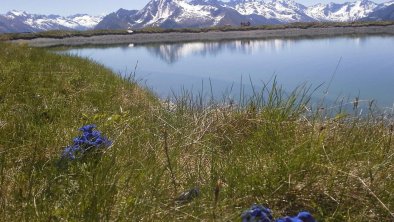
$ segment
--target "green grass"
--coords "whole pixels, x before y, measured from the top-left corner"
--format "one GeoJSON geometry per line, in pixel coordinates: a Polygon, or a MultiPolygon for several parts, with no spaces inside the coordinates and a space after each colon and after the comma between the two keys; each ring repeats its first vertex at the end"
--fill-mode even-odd
{"type": "Polygon", "coordinates": [[[27,39],[44,38],[56,38],[79,37],[89,37],[99,35],[110,35],[114,34],[119,35],[123,35],[128,34],[126,30],[98,30],[78,31],[56,30],[52,30],[50,31],[46,31],[34,33],[10,33],[0,34],[0,41],[14,40],[19,39],[24,39],[29,40],[27,39]]]}
{"type": "MultiPolygon", "coordinates": [[[[378,26],[385,26],[394,25],[394,22],[390,21],[371,21],[369,22],[299,22],[286,24],[272,25],[264,25],[243,27],[239,26],[223,26],[219,27],[197,28],[168,28],[166,29],[158,27],[148,27],[141,29],[134,30],[134,34],[143,33],[169,33],[173,32],[196,33],[218,31],[239,31],[262,30],[273,30],[293,28],[305,29],[312,28],[346,27],[355,27],[378,26]]],[[[30,40],[28,39],[43,38],[56,38],[79,37],[87,37],[103,35],[130,35],[126,30],[99,30],[77,31],[54,30],[52,31],[47,31],[35,33],[18,33],[0,34],[0,41],[23,39],[30,40]]]]}
{"type": "Polygon", "coordinates": [[[373,111],[361,116],[351,113],[359,113],[359,107],[345,115],[343,111],[337,115],[328,113],[328,108],[309,111],[305,108],[310,106],[308,90],[303,87],[298,88],[291,94],[286,94],[275,84],[245,101],[242,107],[211,102],[204,105],[187,93],[175,99],[174,107],[160,101],[129,79],[121,79],[105,68],[91,61],[70,56],[53,54],[45,50],[1,43],[0,64],[0,221],[97,221],[101,220],[142,221],[239,221],[241,212],[254,203],[260,203],[272,209],[277,217],[286,214],[290,215],[302,210],[308,210],[320,221],[392,221],[393,217],[390,212],[394,211],[394,171],[392,135],[393,129],[390,117],[373,111]],[[72,161],[67,165],[59,165],[61,151],[80,133],[76,130],[83,125],[95,123],[101,131],[113,141],[113,145],[102,155],[72,161]],[[198,186],[202,194],[187,204],[176,204],[173,199],[182,191],[198,186]]]}

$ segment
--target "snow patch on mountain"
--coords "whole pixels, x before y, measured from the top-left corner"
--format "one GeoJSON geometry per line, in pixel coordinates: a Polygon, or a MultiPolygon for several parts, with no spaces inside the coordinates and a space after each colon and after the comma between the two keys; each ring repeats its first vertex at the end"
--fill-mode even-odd
{"type": "Polygon", "coordinates": [[[85,27],[89,29],[93,28],[102,20],[103,16],[92,16],[85,14],[79,14],[70,17],[71,20],[76,23],[80,26],[85,27]]]}
{"type": "Polygon", "coordinates": [[[383,6],[387,6],[386,7],[394,4],[394,0],[388,2],[382,3],[383,6]]]}
{"type": "Polygon", "coordinates": [[[379,5],[371,1],[365,0],[359,0],[355,2],[350,2],[342,4],[331,3],[327,4],[318,4],[310,7],[306,9],[305,13],[309,16],[319,21],[326,21],[345,22],[354,21],[358,20],[367,16],[375,10],[379,5]]]}
{"type": "Polygon", "coordinates": [[[27,17],[28,15],[25,11],[13,10],[9,11],[5,16],[8,18],[13,19],[17,17],[27,17]]]}
{"type": "Polygon", "coordinates": [[[279,20],[283,22],[295,22],[303,20],[310,21],[311,19],[307,17],[304,13],[306,7],[291,0],[273,0],[265,2],[261,0],[251,0],[243,1],[233,1],[228,4],[228,6],[233,8],[241,14],[244,15],[258,15],[268,19],[275,19],[279,20]]]}

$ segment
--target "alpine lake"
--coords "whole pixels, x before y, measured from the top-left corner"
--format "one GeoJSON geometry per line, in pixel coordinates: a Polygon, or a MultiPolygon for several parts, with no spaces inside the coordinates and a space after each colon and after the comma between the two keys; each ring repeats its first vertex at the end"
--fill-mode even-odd
{"type": "Polygon", "coordinates": [[[292,38],[262,39],[208,42],[197,42],[117,45],[99,46],[86,46],[71,48],[67,48],[61,52],[88,58],[100,63],[126,78],[130,76],[140,84],[146,86],[163,99],[187,93],[191,95],[198,95],[223,100],[231,99],[238,100],[242,97],[253,95],[260,90],[276,81],[287,93],[302,85],[314,92],[313,97],[318,100],[323,99],[334,103],[339,102],[351,104],[354,99],[364,104],[372,101],[380,107],[392,111],[394,100],[394,36],[342,36],[322,38],[292,38]]]}

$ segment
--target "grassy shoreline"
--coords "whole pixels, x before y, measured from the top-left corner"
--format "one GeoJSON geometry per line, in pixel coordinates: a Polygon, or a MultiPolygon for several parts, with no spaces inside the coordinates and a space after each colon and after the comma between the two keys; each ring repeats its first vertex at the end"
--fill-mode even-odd
{"type": "MultiPolygon", "coordinates": [[[[174,33],[194,33],[221,32],[242,31],[265,30],[299,29],[320,28],[347,27],[358,27],[381,26],[387,26],[394,25],[394,22],[390,21],[378,21],[374,22],[319,22],[299,23],[295,23],[275,25],[267,25],[243,27],[231,26],[204,28],[172,28],[166,29],[155,27],[151,27],[135,30],[134,30],[133,34],[174,33]]],[[[60,39],[74,37],[87,37],[111,35],[132,35],[127,32],[127,30],[99,30],[77,31],[67,31],[53,30],[55,31],[50,31],[34,33],[10,33],[0,34],[0,41],[23,40],[30,40],[40,38],[47,38],[60,39]]]]}
{"type": "Polygon", "coordinates": [[[301,210],[308,210],[320,221],[391,221],[394,202],[394,183],[392,179],[394,146],[392,142],[393,132],[392,117],[373,111],[373,104],[369,105],[368,115],[358,116],[360,105],[353,102],[354,112],[338,111],[337,115],[328,115],[328,109],[321,107],[316,110],[310,110],[310,92],[302,86],[289,95],[282,92],[279,86],[275,84],[252,97],[241,107],[212,102],[204,105],[195,98],[185,95],[175,99],[171,105],[162,103],[150,92],[142,89],[131,79],[121,79],[109,70],[89,60],[69,56],[53,54],[44,49],[1,43],[0,62],[0,220],[67,221],[94,220],[146,221],[239,221],[241,212],[254,203],[264,204],[275,212],[275,217],[282,215],[292,215],[301,210]],[[102,155],[69,162],[66,167],[59,167],[59,159],[64,147],[72,143],[71,139],[79,134],[77,129],[86,124],[93,124],[114,142],[102,155]],[[174,200],[182,191],[198,187],[201,193],[198,197],[186,203],[175,203],[174,200]]]}

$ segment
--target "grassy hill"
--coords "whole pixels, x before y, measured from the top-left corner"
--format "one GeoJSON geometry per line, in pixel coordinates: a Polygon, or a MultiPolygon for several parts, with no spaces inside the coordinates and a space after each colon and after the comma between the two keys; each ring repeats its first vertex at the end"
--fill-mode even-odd
{"type": "Polygon", "coordinates": [[[0,221],[97,221],[101,220],[140,221],[240,221],[240,214],[254,203],[259,203],[271,208],[276,216],[293,215],[300,210],[308,210],[320,221],[389,221],[393,220],[394,203],[393,156],[394,150],[392,117],[383,113],[375,113],[370,103],[368,114],[361,116],[358,101],[354,102],[352,112],[339,111],[333,114],[327,106],[309,110],[309,92],[302,87],[287,95],[275,84],[245,101],[245,105],[241,107],[234,104],[200,103],[191,95],[186,94],[175,99],[173,104],[159,101],[152,93],[139,87],[132,79],[122,79],[104,67],[88,60],[65,55],[59,55],[40,49],[8,44],[0,44],[0,221]],[[80,133],[77,128],[93,123],[113,144],[96,152],[88,152],[79,158],[72,160],[62,158],[62,153],[80,133]],[[197,187],[200,193],[188,201],[175,202],[175,198],[182,192],[197,187]]]}

